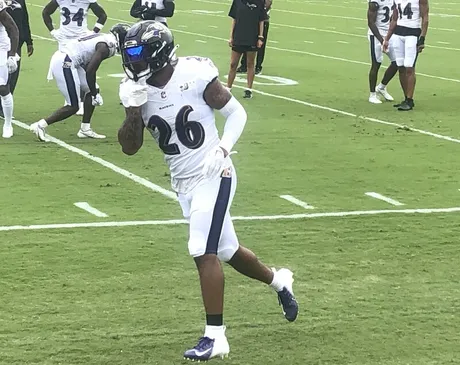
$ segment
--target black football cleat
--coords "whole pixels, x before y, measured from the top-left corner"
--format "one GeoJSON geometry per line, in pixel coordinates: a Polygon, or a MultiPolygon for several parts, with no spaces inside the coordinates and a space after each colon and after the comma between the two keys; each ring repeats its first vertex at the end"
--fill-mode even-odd
{"type": "Polygon", "coordinates": [[[246,91],[245,89],[244,96],[242,96],[246,99],[250,99],[254,96],[252,96],[252,91],[248,89],[246,91]]]}
{"type": "Polygon", "coordinates": [[[414,105],[413,103],[407,100],[402,103],[401,104],[398,108],[399,111],[408,111],[412,110],[414,105]]]}

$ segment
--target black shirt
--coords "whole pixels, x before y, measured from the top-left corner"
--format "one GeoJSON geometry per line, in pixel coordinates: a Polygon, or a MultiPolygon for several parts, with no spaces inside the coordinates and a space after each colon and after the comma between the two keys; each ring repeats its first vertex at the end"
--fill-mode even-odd
{"type": "Polygon", "coordinates": [[[31,35],[28,12],[26,5],[25,0],[15,0],[12,6],[8,6],[6,10],[13,19],[17,26],[19,31],[19,46],[21,46],[24,42],[29,45],[33,43],[31,35]]]}
{"type": "Polygon", "coordinates": [[[233,2],[229,14],[229,16],[235,19],[235,26],[233,32],[233,44],[240,46],[256,46],[257,44],[259,32],[259,22],[267,19],[267,15],[264,0],[233,0],[233,2]]]}

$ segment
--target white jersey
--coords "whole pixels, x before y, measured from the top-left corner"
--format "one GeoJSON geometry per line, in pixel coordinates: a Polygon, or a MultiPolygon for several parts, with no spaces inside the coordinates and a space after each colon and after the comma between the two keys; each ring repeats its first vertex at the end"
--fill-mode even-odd
{"type": "Polygon", "coordinates": [[[60,9],[60,23],[59,32],[62,37],[69,40],[76,39],[88,33],[89,31],[87,22],[89,5],[98,1],[96,0],[56,0],[60,9]]]}
{"type": "MultiPolygon", "coordinates": [[[[6,52],[10,51],[11,46],[10,39],[3,24],[0,23],[0,50],[2,51],[6,51],[6,52]]],[[[7,6],[5,2],[5,0],[0,0],[0,12],[2,11],[6,11],[7,6]]]]}
{"type": "Polygon", "coordinates": [[[115,56],[117,45],[116,37],[111,34],[103,33],[95,33],[79,39],[77,40],[73,40],[66,45],[64,51],[70,58],[72,62],[75,67],[86,66],[90,61],[94,54],[98,43],[105,43],[108,45],[110,54],[109,53],[109,57],[115,56]]]}
{"type": "Polygon", "coordinates": [[[179,57],[175,70],[168,84],[162,89],[148,85],[148,102],[142,106],[142,117],[145,125],[165,154],[165,160],[170,170],[173,189],[180,193],[186,193],[201,176],[204,160],[209,151],[216,147],[220,142],[213,109],[206,104],[203,95],[208,84],[218,76],[218,71],[210,59],[197,57],[179,57]]]}
{"type": "MultiPolygon", "coordinates": [[[[165,1],[169,1],[167,0],[142,0],[141,3],[143,5],[148,7],[149,8],[153,8],[158,10],[162,10],[165,9],[164,2],[165,1]]],[[[165,17],[157,16],[155,17],[155,21],[166,23],[167,21],[165,17]]],[[[172,1],[172,0],[168,0],[170,1],[172,1]]]]}
{"type": "Polygon", "coordinates": [[[398,10],[398,16],[397,25],[404,27],[416,29],[420,29],[422,21],[420,11],[420,4],[419,0],[395,0],[396,6],[398,10]]]}
{"type": "MultiPolygon", "coordinates": [[[[367,0],[371,3],[375,3],[378,7],[377,14],[376,25],[381,35],[385,36],[388,32],[392,14],[394,7],[394,0],[367,0]]],[[[368,31],[368,35],[374,35],[370,29],[368,31]]]]}

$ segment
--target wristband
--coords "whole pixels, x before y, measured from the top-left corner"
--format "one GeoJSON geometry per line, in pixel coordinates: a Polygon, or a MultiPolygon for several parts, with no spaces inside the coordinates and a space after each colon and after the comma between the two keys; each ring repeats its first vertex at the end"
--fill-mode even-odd
{"type": "Polygon", "coordinates": [[[262,40],[263,42],[264,38],[263,36],[262,36],[258,36],[258,40],[262,40]]]}
{"type": "Polygon", "coordinates": [[[98,28],[96,29],[101,30],[104,26],[104,24],[98,23],[96,23],[94,27],[94,28],[98,28]]]}
{"type": "Polygon", "coordinates": [[[425,41],[425,37],[424,36],[420,36],[418,40],[418,45],[424,45],[425,41]]]}

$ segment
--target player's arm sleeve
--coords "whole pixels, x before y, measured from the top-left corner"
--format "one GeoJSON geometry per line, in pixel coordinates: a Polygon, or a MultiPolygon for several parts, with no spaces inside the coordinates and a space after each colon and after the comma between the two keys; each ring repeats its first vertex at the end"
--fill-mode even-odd
{"type": "Polygon", "coordinates": [[[217,110],[223,115],[226,120],[223,133],[220,144],[223,149],[229,153],[240,137],[246,124],[247,116],[245,109],[243,107],[221,83],[218,78],[218,71],[211,60],[205,58],[203,70],[199,73],[202,75],[203,81],[207,82],[203,95],[205,102],[212,108],[217,110]]]}
{"type": "Polygon", "coordinates": [[[246,124],[247,119],[247,115],[245,109],[235,97],[231,96],[230,100],[219,111],[226,119],[224,130],[221,140],[220,145],[225,151],[230,152],[235,144],[236,144],[242,133],[246,124]]]}

